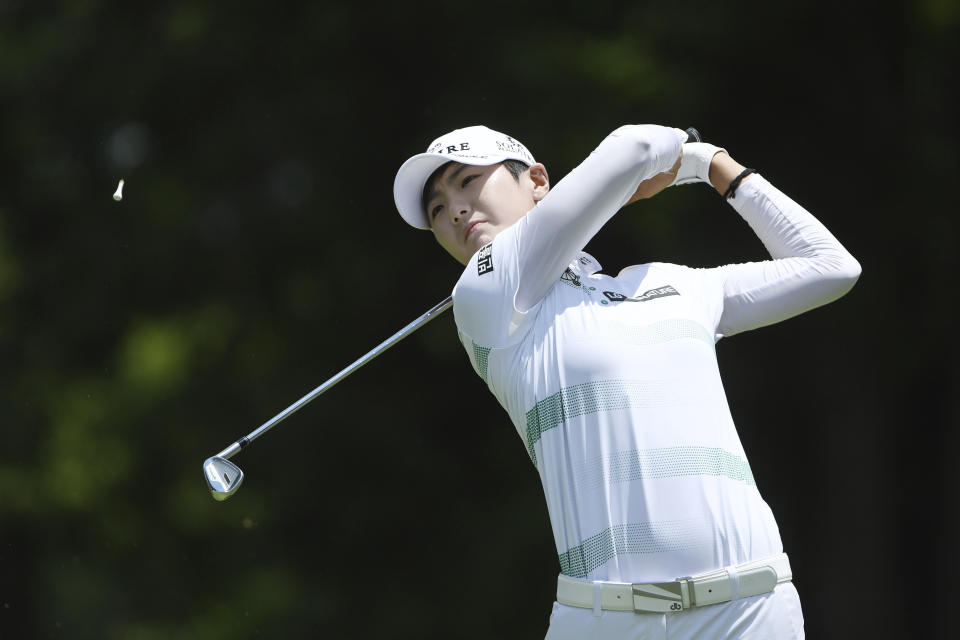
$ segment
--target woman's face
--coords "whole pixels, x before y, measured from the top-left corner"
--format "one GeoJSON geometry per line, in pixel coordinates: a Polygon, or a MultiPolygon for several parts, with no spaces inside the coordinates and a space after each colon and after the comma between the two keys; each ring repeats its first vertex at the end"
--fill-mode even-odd
{"type": "Polygon", "coordinates": [[[521,174],[518,181],[502,164],[486,166],[467,165],[451,162],[433,182],[425,200],[426,213],[436,239],[443,248],[462,264],[466,264],[475,252],[494,239],[498,233],[518,221],[543,198],[549,188],[545,166],[536,163],[521,174]]]}

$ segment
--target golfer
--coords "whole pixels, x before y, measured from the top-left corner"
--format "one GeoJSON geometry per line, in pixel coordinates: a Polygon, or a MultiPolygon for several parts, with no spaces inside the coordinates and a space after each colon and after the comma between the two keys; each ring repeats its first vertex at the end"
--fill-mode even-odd
{"type": "Polygon", "coordinates": [[[856,283],[861,266],[819,221],[763,178],[714,145],[690,141],[686,131],[642,124],[616,129],[571,173],[551,188],[547,171],[518,140],[479,125],[443,135],[399,169],[393,191],[400,214],[413,227],[432,230],[439,244],[466,268],[453,290],[455,326],[473,367],[509,415],[542,481],[561,569],[547,639],[604,638],[708,639],[719,638],[803,639],[802,610],[775,519],[760,494],[727,405],[715,354],[715,343],[723,337],[783,320],[841,297],[856,283]],[[627,267],[614,276],[603,274],[599,262],[581,249],[624,204],[652,196],[674,183],[711,185],[751,227],[772,257],[767,261],[700,269],[659,262],[627,267]]]}

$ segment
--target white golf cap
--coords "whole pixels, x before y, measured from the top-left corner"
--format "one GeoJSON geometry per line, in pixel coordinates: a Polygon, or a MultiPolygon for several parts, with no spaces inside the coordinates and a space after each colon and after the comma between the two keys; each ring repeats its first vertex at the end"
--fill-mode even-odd
{"type": "Polygon", "coordinates": [[[436,169],[450,161],[471,165],[487,166],[511,159],[518,160],[528,165],[536,163],[533,156],[523,144],[511,137],[483,126],[472,126],[455,130],[436,139],[428,147],[427,152],[410,157],[400,168],[395,178],[394,195],[396,206],[406,222],[419,229],[430,229],[423,203],[423,190],[428,179],[436,169]]]}

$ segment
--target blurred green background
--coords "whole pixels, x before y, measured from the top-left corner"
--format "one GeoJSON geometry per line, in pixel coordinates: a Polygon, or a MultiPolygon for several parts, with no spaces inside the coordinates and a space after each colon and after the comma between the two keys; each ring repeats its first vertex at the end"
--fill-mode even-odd
{"type": "MultiPolygon", "coordinates": [[[[393,210],[392,181],[399,164],[449,128],[483,123],[523,140],[557,181],[620,124],[650,122],[697,128],[816,213],[863,264],[860,284],[841,301],[788,322],[721,342],[718,351],[729,399],[759,487],[778,519],[812,638],[950,637],[958,592],[956,286],[958,225],[956,221],[958,2],[933,0],[870,5],[856,2],[524,3],[130,2],[0,0],[0,638],[540,638],[546,630],[558,566],[539,481],[505,414],[472,371],[447,314],[361,371],[237,457],[247,483],[228,503],[214,503],[202,481],[201,461],[244,435],[449,294],[460,268],[424,233],[412,232],[393,210]],[[120,177],[127,182],[122,203],[110,199],[120,177]]],[[[746,225],[707,188],[684,187],[624,210],[588,246],[609,272],[652,259],[703,267],[765,257],[746,225]]]]}

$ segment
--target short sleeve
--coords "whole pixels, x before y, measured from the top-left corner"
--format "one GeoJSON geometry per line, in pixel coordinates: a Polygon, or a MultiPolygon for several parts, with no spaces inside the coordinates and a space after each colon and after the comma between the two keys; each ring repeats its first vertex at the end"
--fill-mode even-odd
{"type": "Polygon", "coordinates": [[[497,235],[495,239],[472,256],[453,291],[455,321],[460,334],[470,339],[474,344],[489,348],[503,348],[518,342],[527,331],[539,305],[523,312],[517,311],[515,301],[520,277],[518,261],[519,236],[523,231],[523,224],[515,224],[497,235]]]}
{"type": "Polygon", "coordinates": [[[724,289],[725,277],[721,268],[693,268],[681,265],[657,262],[649,265],[663,274],[663,282],[669,282],[669,288],[676,289],[675,293],[686,301],[685,316],[694,320],[710,334],[715,342],[719,341],[724,335],[721,329],[722,316],[724,311],[724,289]]]}
{"type": "Polygon", "coordinates": [[[725,276],[721,268],[685,268],[694,276],[697,289],[697,293],[706,326],[712,333],[715,343],[726,335],[722,328],[722,320],[725,302],[724,293],[725,276]]]}

